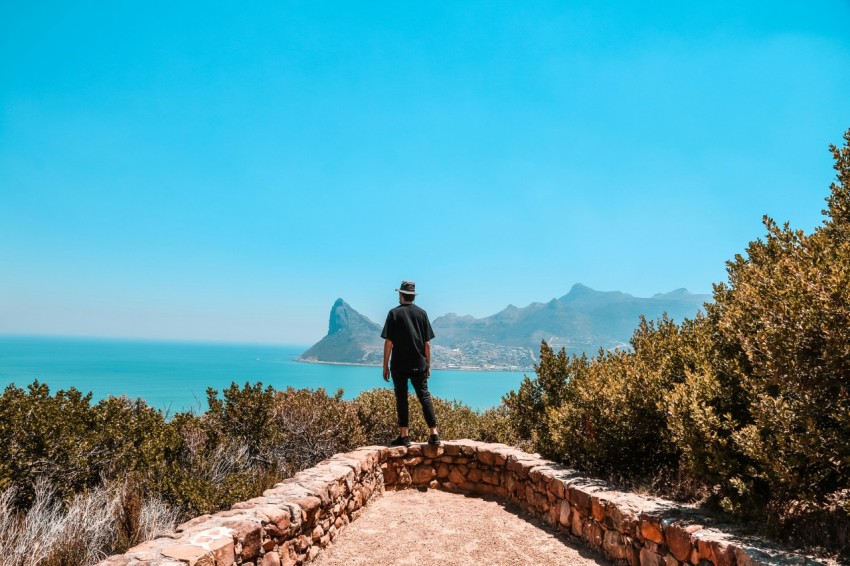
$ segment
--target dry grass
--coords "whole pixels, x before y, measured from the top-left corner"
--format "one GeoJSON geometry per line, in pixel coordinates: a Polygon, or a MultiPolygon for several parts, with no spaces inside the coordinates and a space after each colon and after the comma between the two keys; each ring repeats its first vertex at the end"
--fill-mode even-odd
{"type": "Polygon", "coordinates": [[[88,566],[96,563],[112,553],[124,549],[116,548],[118,541],[123,540],[134,544],[171,530],[176,521],[177,511],[158,498],[148,499],[140,504],[132,523],[135,527],[132,533],[121,533],[125,513],[126,486],[112,487],[103,486],[77,496],[66,506],[58,499],[52,486],[45,480],[39,480],[35,486],[35,500],[28,512],[18,511],[15,506],[16,490],[12,488],[0,494],[0,555],[5,566],[88,566]]]}

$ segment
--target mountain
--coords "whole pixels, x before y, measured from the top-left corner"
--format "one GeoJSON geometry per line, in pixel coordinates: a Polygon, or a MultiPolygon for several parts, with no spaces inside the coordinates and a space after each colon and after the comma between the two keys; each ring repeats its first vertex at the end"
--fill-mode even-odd
{"type": "MultiPolygon", "coordinates": [[[[691,294],[684,288],[646,298],[640,298],[618,291],[600,292],[578,283],[563,297],[544,303],[533,303],[523,308],[510,305],[494,315],[479,319],[474,317],[448,314],[432,320],[436,337],[432,344],[432,364],[434,368],[464,369],[525,370],[533,367],[542,339],[555,349],[565,348],[569,354],[594,353],[600,348],[607,349],[626,347],[642,313],[649,319],[657,319],[665,312],[678,322],[687,317],[692,318],[704,303],[711,300],[711,295],[691,294]]],[[[380,336],[381,327],[356,311],[339,298],[331,309],[328,335],[300,356],[300,361],[347,363],[378,365],[382,363],[383,341],[380,336]]]]}
{"type": "Polygon", "coordinates": [[[383,341],[380,337],[382,327],[359,313],[341,298],[336,300],[331,309],[328,333],[325,337],[302,354],[298,359],[302,361],[365,364],[370,365],[382,365],[383,347],[383,341]]]}
{"type": "Polygon", "coordinates": [[[625,346],[637,325],[642,313],[649,319],[657,319],[665,312],[672,318],[679,321],[686,317],[692,318],[703,304],[711,299],[711,295],[691,294],[685,288],[647,298],[639,298],[619,291],[601,292],[577,283],[566,296],[543,303],[533,303],[523,309],[511,305],[492,316],[480,319],[469,316],[446,315],[431,321],[440,344],[451,347],[474,336],[483,341],[510,346],[531,347],[538,351],[542,339],[555,349],[565,348],[568,353],[594,352],[600,348],[608,349],[625,346]]]}

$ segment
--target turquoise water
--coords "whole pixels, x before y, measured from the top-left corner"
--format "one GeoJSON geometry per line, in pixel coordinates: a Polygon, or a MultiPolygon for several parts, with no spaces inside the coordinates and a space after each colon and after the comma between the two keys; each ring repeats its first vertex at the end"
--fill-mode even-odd
{"type": "MultiPolygon", "coordinates": [[[[84,392],[92,392],[95,400],[125,394],[132,398],[140,397],[154,407],[173,412],[193,409],[200,412],[206,409],[206,388],[212,387],[220,391],[234,381],[240,384],[259,381],[279,389],[288,387],[316,389],[322,387],[331,392],[343,387],[345,398],[351,399],[364,390],[389,386],[381,379],[381,368],[300,363],[293,361],[308,346],[292,345],[254,345],[141,341],[92,339],[0,336],[0,387],[13,383],[21,388],[37,380],[47,384],[52,391],[74,387],[84,392]]],[[[467,372],[434,370],[429,383],[432,394],[445,399],[456,399],[476,409],[498,406],[503,395],[519,386],[523,372],[467,372]]]]}

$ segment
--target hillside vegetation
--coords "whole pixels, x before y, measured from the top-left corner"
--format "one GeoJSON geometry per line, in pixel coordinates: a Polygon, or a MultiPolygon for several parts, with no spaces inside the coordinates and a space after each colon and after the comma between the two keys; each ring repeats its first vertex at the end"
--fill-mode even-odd
{"type": "MultiPolygon", "coordinates": [[[[728,282],[715,285],[713,299],[694,320],[641,319],[627,350],[601,351],[595,356],[570,356],[543,343],[533,379],[527,376],[517,391],[507,394],[501,407],[481,413],[459,403],[434,400],[443,436],[513,444],[596,475],[673,497],[704,501],[738,517],[766,522],[778,534],[847,554],[850,538],[850,130],[844,148],[831,147],[838,175],[827,200],[824,223],[809,235],[764,217],[765,235],[728,263],[728,282]]],[[[98,402],[74,389],[53,393],[37,381],[24,389],[11,385],[0,396],[0,555],[8,566],[89,564],[170,529],[181,520],[222,509],[258,494],[276,482],[335,453],[370,444],[384,444],[396,435],[394,398],[391,389],[370,390],[349,401],[323,390],[274,390],[259,383],[208,391],[206,412],[166,415],[138,400],[110,398],[98,402]]],[[[428,431],[412,395],[411,436],[424,441],[428,431]]]]}
{"type": "Polygon", "coordinates": [[[535,379],[526,378],[517,392],[510,393],[504,400],[517,434],[543,455],[590,472],[684,496],[701,497],[740,517],[764,520],[777,532],[847,553],[850,546],[850,130],[844,148],[831,147],[837,176],[827,200],[824,223],[809,235],[764,217],[765,235],[728,263],[728,282],[714,285],[714,302],[705,304],[706,312],[678,325],[665,316],[655,321],[642,320],[632,338],[630,351],[602,352],[591,358],[556,353],[544,343],[535,379]]]}
{"type": "MultiPolygon", "coordinates": [[[[394,395],[390,389],[369,390],[350,401],[342,399],[342,390],[331,396],[324,390],[275,390],[260,383],[230,386],[222,392],[207,390],[208,409],[203,414],[179,413],[170,417],[138,400],[112,397],[92,404],[91,396],[72,389],[51,394],[47,386],[36,382],[23,389],[10,384],[0,396],[0,540],[0,552],[5,566],[90,564],[168,530],[185,519],[231,507],[232,503],[254,497],[275,483],[334,454],[370,444],[385,444],[397,435],[394,395]]],[[[444,437],[512,441],[506,413],[502,408],[479,413],[461,404],[434,399],[444,437]]],[[[411,394],[411,436],[424,442],[429,433],[415,398],[411,394]]]]}

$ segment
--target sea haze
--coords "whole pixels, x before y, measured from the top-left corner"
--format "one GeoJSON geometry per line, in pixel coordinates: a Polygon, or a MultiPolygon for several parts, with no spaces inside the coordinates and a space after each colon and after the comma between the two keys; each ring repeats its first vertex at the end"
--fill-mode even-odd
{"type": "MultiPolygon", "coordinates": [[[[84,393],[92,392],[95,401],[110,396],[140,397],[153,407],[173,412],[189,410],[202,411],[206,409],[206,388],[212,387],[220,391],[234,381],[241,385],[258,381],[276,388],[325,388],[330,394],[342,387],[345,399],[352,399],[365,390],[389,386],[382,380],[380,367],[316,364],[293,361],[306,349],[304,345],[256,345],[142,341],[77,338],[0,336],[0,384],[24,387],[36,380],[47,384],[53,393],[60,389],[76,388],[84,393]]],[[[505,393],[518,387],[524,374],[520,372],[435,371],[429,383],[432,394],[447,400],[455,399],[477,410],[497,406],[505,393]]]]}

